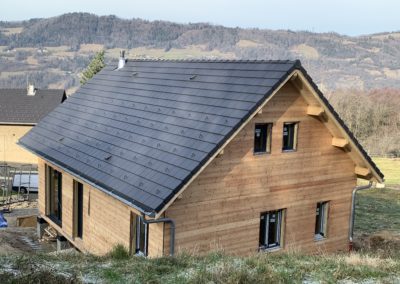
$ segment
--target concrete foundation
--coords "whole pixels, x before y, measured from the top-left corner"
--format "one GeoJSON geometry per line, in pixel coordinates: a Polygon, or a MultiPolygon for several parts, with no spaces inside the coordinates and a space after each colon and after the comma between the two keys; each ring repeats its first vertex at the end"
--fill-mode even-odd
{"type": "Polygon", "coordinates": [[[59,251],[71,248],[71,246],[67,239],[63,236],[57,236],[57,251],[59,251]]]}

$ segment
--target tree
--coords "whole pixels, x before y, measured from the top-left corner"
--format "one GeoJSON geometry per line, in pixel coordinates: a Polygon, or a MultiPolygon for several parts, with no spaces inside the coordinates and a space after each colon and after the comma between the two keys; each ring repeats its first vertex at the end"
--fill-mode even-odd
{"type": "Polygon", "coordinates": [[[85,70],[82,74],[82,76],[80,80],[80,83],[83,85],[97,73],[105,66],[104,59],[105,51],[103,50],[101,51],[96,53],[96,54],[85,70]]]}

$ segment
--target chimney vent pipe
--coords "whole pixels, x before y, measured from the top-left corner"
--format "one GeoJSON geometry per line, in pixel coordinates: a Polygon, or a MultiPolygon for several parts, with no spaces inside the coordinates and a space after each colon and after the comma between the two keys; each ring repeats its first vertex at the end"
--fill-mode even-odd
{"type": "Polygon", "coordinates": [[[120,51],[120,56],[118,64],[118,69],[120,69],[124,67],[126,61],[125,58],[125,51],[123,50],[120,51]]]}
{"type": "Polygon", "coordinates": [[[36,92],[36,90],[33,84],[29,84],[27,88],[27,95],[30,96],[34,96],[36,92]]]}

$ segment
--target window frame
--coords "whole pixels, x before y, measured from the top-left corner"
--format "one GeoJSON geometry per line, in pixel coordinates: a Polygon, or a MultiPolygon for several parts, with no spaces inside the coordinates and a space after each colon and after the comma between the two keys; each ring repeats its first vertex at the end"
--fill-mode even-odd
{"type": "Polygon", "coordinates": [[[285,219],[285,215],[286,209],[276,209],[278,210],[273,210],[262,212],[260,215],[260,225],[259,246],[259,250],[264,251],[268,251],[275,250],[283,248],[284,236],[285,219]],[[278,215],[276,215],[277,228],[275,234],[275,243],[269,243],[268,237],[269,235],[269,225],[270,215],[274,213],[278,215]]]}
{"type": "Polygon", "coordinates": [[[315,220],[314,239],[317,241],[325,239],[328,237],[328,226],[329,208],[330,202],[328,201],[320,201],[322,202],[317,202],[317,204],[315,214],[315,220]]]}
{"type": "Polygon", "coordinates": [[[148,224],[142,222],[142,217],[132,212],[131,213],[131,234],[130,239],[131,237],[130,244],[130,254],[134,255],[143,256],[147,256],[148,252],[148,242],[149,228],[148,224]]]}
{"type": "Polygon", "coordinates": [[[299,124],[300,124],[299,121],[292,121],[290,122],[285,122],[283,123],[282,132],[282,152],[296,152],[298,149],[298,142],[299,124]],[[285,134],[284,128],[285,130],[285,125],[294,125],[293,134],[292,148],[288,149],[285,149],[285,137],[284,132],[285,134]]]}
{"type": "Polygon", "coordinates": [[[47,164],[46,163],[45,170],[45,183],[46,189],[45,187],[46,195],[46,216],[48,217],[56,224],[60,227],[62,227],[62,187],[63,183],[62,178],[62,172],[59,171],[47,164]],[[57,213],[55,210],[55,187],[54,178],[57,174],[57,213]]]}
{"type": "Polygon", "coordinates": [[[76,180],[73,180],[73,211],[73,218],[74,222],[73,227],[74,231],[73,232],[74,237],[77,238],[83,239],[83,217],[84,189],[84,185],[76,180]]]}
{"type": "Polygon", "coordinates": [[[271,153],[272,145],[272,133],[273,123],[271,122],[267,122],[265,123],[255,123],[254,130],[253,152],[254,155],[270,154],[271,153]],[[256,151],[256,133],[257,127],[265,127],[265,141],[263,141],[264,147],[262,147],[266,149],[264,149],[256,151]]]}

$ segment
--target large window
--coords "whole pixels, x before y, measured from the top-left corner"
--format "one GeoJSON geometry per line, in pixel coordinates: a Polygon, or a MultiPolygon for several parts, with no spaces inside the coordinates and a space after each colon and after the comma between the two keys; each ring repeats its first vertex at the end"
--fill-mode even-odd
{"type": "Polygon", "coordinates": [[[62,221],[62,173],[49,166],[46,166],[46,186],[47,208],[47,215],[56,223],[61,227],[62,221]]]}
{"type": "Polygon", "coordinates": [[[272,123],[267,123],[263,124],[257,124],[255,125],[254,142],[254,153],[258,154],[261,153],[270,153],[271,151],[271,145],[272,127],[272,123]]]}
{"type": "Polygon", "coordinates": [[[278,210],[272,211],[262,213],[260,217],[260,249],[270,249],[274,248],[281,247],[282,243],[283,221],[284,210],[278,210]]]}
{"type": "Polygon", "coordinates": [[[297,148],[298,125],[298,123],[296,122],[291,122],[289,123],[284,123],[283,128],[283,141],[282,150],[285,151],[295,151],[297,148]]]}
{"type": "Polygon", "coordinates": [[[147,249],[148,229],[148,225],[143,222],[141,217],[133,213],[131,215],[131,247],[130,249],[131,253],[139,255],[147,255],[147,249]]]}
{"type": "Polygon", "coordinates": [[[315,234],[315,239],[322,239],[327,237],[327,231],[328,213],[328,209],[329,203],[327,202],[318,202],[316,208],[316,213],[315,234]]]}
{"type": "Polygon", "coordinates": [[[74,232],[74,236],[80,238],[84,237],[83,236],[83,184],[74,180],[74,232]]]}

